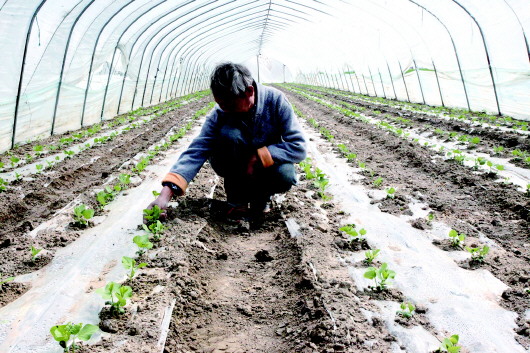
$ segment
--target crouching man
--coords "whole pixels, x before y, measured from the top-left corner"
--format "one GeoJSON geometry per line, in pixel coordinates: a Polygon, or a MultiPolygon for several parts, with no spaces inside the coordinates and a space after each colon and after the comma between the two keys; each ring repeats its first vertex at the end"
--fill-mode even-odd
{"type": "Polygon", "coordinates": [[[238,220],[247,217],[259,216],[270,209],[270,201],[273,194],[286,192],[297,182],[294,164],[304,159],[306,155],[305,140],[292,107],[282,92],[273,88],[264,86],[254,81],[248,69],[244,66],[232,63],[225,63],[217,66],[211,76],[211,90],[217,104],[208,115],[200,133],[181,156],[162,181],[163,188],[157,199],[148,206],[150,208],[157,204],[164,211],[172,197],[183,195],[189,183],[199,171],[207,159],[216,173],[223,178],[227,199],[226,218],[238,220]]]}

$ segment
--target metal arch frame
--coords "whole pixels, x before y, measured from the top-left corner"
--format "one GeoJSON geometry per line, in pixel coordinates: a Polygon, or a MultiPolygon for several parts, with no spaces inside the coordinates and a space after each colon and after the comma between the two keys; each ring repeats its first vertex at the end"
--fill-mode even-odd
{"type": "MultiPolygon", "coordinates": [[[[203,47],[207,47],[211,43],[218,40],[220,38],[215,37],[205,43],[201,43],[201,45],[198,44],[201,42],[195,42],[195,47],[192,46],[187,48],[188,53],[183,53],[183,56],[187,57],[187,61],[186,66],[184,73],[181,77],[185,80],[187,79],[189,82],[189,78],[192,74],[188,72],[195,64],[191,64],[192,59],[197,52],[203,47]]],[[[238,29],[230,32],[222,35],[222,36],[236,33],[240,30],[238,29]]],[[[257,29],[260,26],[253,24],[249,26],[256,26],[257,29]]],[[[185,86],[189,86],[189,83],[184,85],[185,86]]],[[[219,44],[224,45],[224,42],[219,44]]],[[[180,76],[179,81],[180,83],[180,76]]],[[[178,83],[177,86],[178,88],[178,83]]]]}
{"type": "Polygon", "coordinates": [[[388,62],[385,57],[385,59],[387,66],[388,71],[392,86],[394,95],[394,99],[398,100],[397,96],[394,83],[392,76],[392,75],[388,62]]]}
{"type": "MultiPolygon", "coordinates": [[[[168,95],[171,91],[171,96],[173,93],[173,88],[175,83],[176,75],[176,70],[173,76],[173,68],[177,69],[175,68],[178,66],[174,64],[179,56],[180,51],[191,41],[203,34],[215,29],[217,28],[211,28],[209,29],[203,28],[203,31],[194,35],[196,36],[191,37],[183,44],[179,47],[180,42],[177,42],[168,55],[168,63],[169,65],[169,60],[172,55],[174,57],[172,66],[170,72],[168,82],[168,87],[166,93],[166,100],[168,97],[168,95]],[[177,53],[174,55],[171,53],[178,48],[177,53]],[[171,85],[171,80],[173,82],[171,85]]],[[[255,14],[253,13],[249,14],[246,14],[237,18],[239,19],[255,14]]],[[[246,20],[240,23],[245,23],[251,20],[246,20]]],[[[249,10],[245,10],[238,14],[244,13],[249,10]]],[[[179,58],[184,58],[181,54],[179,58]]],[[[178,36],[172,41],[174,42],[178,36]]],[[[182,63],[178,64],[181,65],[182,63]]]]}
{"type": "MultiPolygon", "coordinates": [[[[102,27],[96,39],[92,53],[88,76],[87,80],[87,84],[85,90],[83,105],[81,117],[81,127],[83,127],[84,119],[89,88],[90,87],[93,65],[95,57],[96,50],[99,43],[100,38],[103,32],[107,26],[114,18],[116,16],[126,7],[135,1],[134,0],[130,0],[130,2],[125,5],[118,11],[110,17],[107,21],[102,27]]],[[[168,0],[162,0],[161,2],[151,7],[147,10],[142,13],[138,18],[144,15],[156,7],[166,2],[168,0]]],[[[135,11],[139,9],[138,7],[135,11]]]]}
{"type": "Polygon", "coordinates": [[[57,110],[62,83],[62,79],[63,77],[65,64],[71,38],[76,25],[85,12],[96,0],[91,0],[83,9],[78,15],[75,20],[71,27],[69,35],[66,44],[62,63],[57,92],[52,120],[51,133],[49,134],[53,135],[54,133],[55,125],[57,110]]]}
{"type": "MultiPolygon", "coordinates": [[[[185,20],[183,23],[179,23],[174,29],[169,30],[166,34],[162,36],[150,51],[151,55],[149,55],[150,58],[149,63],[147,66],[147,70],[144,88],[142,98],[141,106],[144,106],[145,94],[147,89],[147,85],[151,67],[152,59],[157,48],[164,39],[182,26],[190,24],[190,22],[208,13],[208,11],[216,10],[222,7],[230,4],[234,2],[234,0],[221,4],[222,5],[214,6],[211,10],[200,12],[190,19],[185,20]]],[[[147,49],[158,34],[167,29],[167,27],[161,27],[156,33],[152,34],[145,44],[140,63],[138,70],[137,79],[135,90],[133,97],[132,106],[134,106],[135,99],[142,68],[143,60],[147,51],[147,49]]],[[[215,1],[211,1],[202,5],[195,9],[193,13],[198,10],[208,6],[215,3],[215,1]]],[[[192,26],[196,24],[191,24],[192,26]]],[[[187,15],[191,13],[187,13],[187,15]]]]}
{"type": "Polygon", "coordinates": [[[530,63],[530,47],[528,41],[528,37],[527,39],[526,33],[522,24],[519,18],[516,13],[510,5],[506,0],[503,0],[513,13],[517,20],[520,26],[525,40],[526,48],[526,52],[528,56],[529,61],[530,63]]]}
{"type": "MultiPolygon", "coordinates": [[[[154,35],[150,35],[144,40],[145,46],[141,45],[145,48],[143,48],[143,52],[140,60],[139,69],[136,82],[131,105],[131,110],[133,109],[137,91],[138,89],[138,84],[140,77],[141,70],[146,51],[152,39],[167,27],[161,25],[161,27],[154,35]]],[[[145,33],[153,27],[155,23],[154,21],[147,27],[142,32],[137,38],[131,48],[129,55],[128,61],[130,62],[130,60],[137,42],[143,35],[145,33]]],[[[181,15],[179,15],[178,19],[191,14],[198,9],[208,6],[215,3],[215,0],[209,0],[209,2],[202,4],[196,8],[187,12],[181,15]]],[[[124,79],[122,85],[122,91],[125,81],[126,74],[124,75],[124,79]]],[[[163,18],[160,18],[157,22],[163,18]]],[[[223,4],[219,6],[224,6],[223,4]]],[[[231,0],[232,2],[235,0],[231,0]]]]}
{"type": "MultiPolygon", "coordinates": [[[[164,53],[181,35],[185,35],[191,29],[187,29],[181,32],[180,32],[173,38],[169,42],[164,49],[161,50],[157,65],[157,72],[163,62],[164,53]]],[[[162,81],[162,86],[160,90],[160,95],[159,102],[162,97],[163,88],[168,67],[169,67],[169,62],[173,51],[177,48],[180,43],[178,41],[172,48],[167,56],[167,62],[163,80],[162,81]]],[[[208,21],[209,23],[204,26],[205,27],[215,25],[217,24],[210,21],[214,18],[222,14],[217,14],[207,18],[198,24],[202,24],[208,21]]],[[[254,8],[249,8],[231,15],[222,19],[225,20],[230,21],[229,19],[235,15],[238,15],[256,9],[254,8]]],[[[153,86],[151,92],[151,98],[149,104],[151,104],[153,97],[156,81],[156,76],[153,82],[153,86]]],[[[262,11],[259,11],[236,18],[239,19],[252,15],[257,14],[262,11]]],[[[245,5],[250,5],[259,1],[255,0],[247,3],[245,5]]],[[[233,8],[228,11],[238,10],[238,8],[233,8]]],[[[170,78],[173,70],[173,65],[170,74],[170,78]]],[[[147,81],[149,75],[146,75],[146,83],[147,81]]],[[[153,49],[153,57],[154,55],[155,48],[153,49]]],[[[194,38],[200,34],[196,34],[194,38]]],[[[188,39],[187,43],[192,39],[188,39]]],[[[186,46],[184,43],[182,47],[186,46]]],[[[174,33],[171,32],[167,35],[174,33]]],[[[201,30],[205,30],[202,27],[201,30]]],[[[213,30],[214,28],[208,29],[213,30]]],[[[176,55],[174,62],[177,57],[176,55]]],[[[167,93],[166,96],[167,99],[167,93]]]]}
{"type": "MultiPolygon", "coordinates": [[[[170,61],[172,52],[178,47],[178,42],[169,52],[167,55],[167,60],[164,72],[164,76],[162,80],[162,83],[160,91],[159,102],[161,101],[165,79],[167,74],[167,70],[169,66],[170,61]]],[[[156,66],[158,71],[161,66],[163,66],[164,58],[164,52],[169,48],[171,43],[175,42],[178,37],[182,34],[186,33],[186,31],[180,33],[174,38],[170,42],[161,52],[159,56],[158,62],[156,66]]],[[[156,75],[154,80],[151,92],[150,104],[152,104],[152,100],[155,88],[156,82],[156,75]]],[[[212,16],[206,20],[211,21],[215,17],[222,15],[225,15],[220,13],[212,16]]],[[[252,8],[250,9],[246,9],[237,13],[238,14],[245,13],[256,8],[252,8]]],[[[252,1],[244,5],[250,5],[259,1],[252,1]]],[[[216,25],[216,23],[211,22],[205,26],[216,25]]],[[[230,11],[234,10],[238,10],[240,8],[235,8],[230,10],[230,11]]],[[[222,19],[225,20],[225,18],[222,19]]],[[[176,61],[176,55],[175,58],[176,61]]]]}
{"type": "MultiPolygon", "coordinates": [[[[462,71],[460,61],[455,43],[452,35],[448,28],[443,21],[431,11],[425,7],[413,0],[407,0],[416,5],[426,11],[432,16],[443,26],[450,38],[457,63],[461,79],[466,99],[467,106],[469,111],[471,111],[469,100],[469,98],[462,71]]],[[[439,85],[440,96],[442,96],[441,89],[439,85]]],[[[434,68],[434,60],[432,60],[433,66],[434,68]]],[[[442,100],[442,106],[443,104],[443,98],[442,100]]]]}
{"type": "Polygon", "coordinates": [[[18,115],[19,106],[21,93],[22,85],[24,74],[24,70],[26,62],[27,55],[29,42],[31,35],[33,24],[36,17],[47,0],[42,0],[41,2],[34,12],[29,23],[24,49],[22,60],[20,73],[16,99],[14,117],[13,125],[12,130],[11,149],[14,148],[15,142],[16,130],[18,115]]]}
{"type": "MultiPolygon", "coordinates": [[[[421,82],[419,75],[419,70],[417,65],[415,59],[413,59],[414,66],[417,76],[419,84],[420,90],[422,97],[423,102],[424,106],[426,104],[423,90],[421,82]]],[[[432,62],[432,57],[431,60],[432,62]]]]}
{"type": "MultiPolygon", "coordinates": [[[[124,29],[116,42],[115,48],[111,62],[103,99],[100,117],[101,121],[103,120],[104,110],[106,101],[106,97],[108,92],[108,87],[110,83],[115,56],[122,38],[132,25],[136,24],[136,21],[148,12],[153,9],[151,9],[139,16],[124,29]]],[[[130,49],[128,57],[126,70],[123,77],[124,82],[130,63],[130,58],[135,45],[142,35],[144,33],[155,23],[174,12],[189,4],[193,3],[193,0],[189,0],[184,3],[182,3],[177,6],[169,12],[159,15],[157,19],[149,24],[143,29],[139,35],[138,32],[134,33],[132,37],[138,35],[130,49]]],[[[120,98],[123,91],[123,83],[122,85],[122,89],[120,93],[120,98]]],[[[119,111],[119,104],[118,109],[119,111]]]]}
{"type": "MultiPolygon", "coordinates": [[[[212,31],[219,31],[219,26],[212,28],[203,28],[202,32],[198,32],[192,37],[188,38],[188,40],[180,46],[174,56],[175,57],[174,62],[177,57],[185,58],[187,54],[193,47],[187,45],[199,37],[208,33],[212,31]]],[[[251,26],[257,25],[254,23],[246,24],[250,21],[256,22],[256,18],[251,18],[242,22],[230,24],[230,20],[229,20],[221,25],[222,26],[226,25],[230,25],[222,30],[225,31],[229,28],[244,25],[241,29],[245,29],[251,26]]],[[[168,81],[168,86],[172,76],[173,78],[173,83],[171,86],[171,96],[173,96],[173,87],[175,86],[176,78],[176,71],[174,76],[171,72],[174,70],[170,70],[170,78],[168,81]]],[[[241,14],[247,12],[248,10],[242,12],[234,14],[231,16],[242,15],[236,18],[237,19],[241,19],[250,15],[254,15],[254,13],[241,15],[241,14]]],[[[177,43],[171,51],[175,50],[181,43],[177,43]]],[[[180,75],[179,80],[176,87],[175,92],[177,92],[180,81],[180,75]]],[[[176,38],[171,43],[175,42],[176,38]]],[[[258,21],[262,21],[260,18],[258,21]]]]}
{"type": "MultiPolygon", "coordinates": [[[[179,43],[173,46],[167,55],[167,59],[166,66],[164,73],[164,75],[160,92],[159,101],[163,100],[162,99],[163,88],[167,73],[167,69],[169,68],[172,55],[173,51],[177,48],[179,43]]],[[[160,55],[160,58],[157,67],[160,67],[163,62],[164,52],[171,46],[167,45],[164,49],[160,55]]],[[[177,57],[175,54],[171,68],[169,77],[172,77],[173,69],[175,66],[175,62],[177,57]]],[[[169,91],[170,85],[168,79],[168,82],[165,99],[167,99],[169,91]]],[[[254,9],[248,9],[242,11],[236,14],[244,13],[254,9]]],[[[214,25],[216,23],[212,23],[207,26],[214,25]]],[[[178,36],[171,41],[174,42],[178,36]]],[[[240,17],[242,18],[249,15],[247,15],[240,17]]],[[[252,5],[252,2],[247,3],[252,5]]],[[[154,90],[154,83],[153,85],[153,92],[154,90]]],[[[153,102],[151,100],[150,104],[153,102]]]]}
{"type": "MultiPolygon", "coordinates": [[[[188,70],[190,67],[190,59],[188,58],[185,71],[183,76],[186,77],[188,76],[188,70]]],[[[267,23],[271,21],[270,17],[272,17],[272,15],[268,14],[266,20],[267,23]]],[[[289,25],[286,23],[280,22],[281,25],[289,25]]],[[[182,56],[186,57],[187,53],[183,53],[182,56]]],[[[285,19],[284,18],[279,16],[275,16],[273,17],[278,17],[282,19],[285,19]]],[[[287,14],[295,17],[299,17],[300,16],[295,16],[291,14],[287,14]]],[[[285,20],[289,21],[290,20],[286,19],[285,20]]],[[[197,45],[197,43],[195,43],[193,44],[197,45]]],[[[180,79],[179,77],[179,81],[180,83],[180,79]]],[[[252,43],[252,42],[253,41],[249,42],[252,43]]],[[[178,83],[177,86],[178,88],[178,83]]],[[[282,13],[281,11],[280,13],[282,13]]],[[[190,48],[192,48],[191,46],[190,48]]]]}
{"type": "Polygon", "coordinates": [[[489,70],[493,86],[494,94],[495,96],[498,113],[498,115],[502,115],[501,113],[496,86],[495,80],[494,77],[492,70],[490,58],[489,53],[484,34],[480,25],[473,15],[463,6],[456,0],[451,0],[464,10],[468,15],[474,21],[478,28],[481,36],[485,52],[489,70]]]}

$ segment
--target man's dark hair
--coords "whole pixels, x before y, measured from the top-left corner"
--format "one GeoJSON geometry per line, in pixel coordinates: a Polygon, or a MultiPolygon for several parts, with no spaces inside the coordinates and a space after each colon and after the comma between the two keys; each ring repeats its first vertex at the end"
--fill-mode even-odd
{"type": "Polygon", "coordinates": [[[227,62],[218,65],[214,70],[211,76],[211,83],[210,87],[214,96],[219,99],[231,101],[235,99],[244,97],[246,89],[253,84],[253,79],[249,70],[243,65],[227,62]]]}

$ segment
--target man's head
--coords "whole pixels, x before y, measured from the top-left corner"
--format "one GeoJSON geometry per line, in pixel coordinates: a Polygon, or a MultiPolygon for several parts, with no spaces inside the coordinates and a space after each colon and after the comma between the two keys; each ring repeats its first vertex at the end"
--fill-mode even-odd
{"type": "Polygon", "coordinates": [[[231,63],[229,62],[218,65],[214,70],[211,76],[211,89],[215,100],[219,105],[223,111],[231,113],[240,113],[247,112],[253,107],[255,99],[255,92],[253,84],[253,79],[248,69],[242,65],[231,63]]]}

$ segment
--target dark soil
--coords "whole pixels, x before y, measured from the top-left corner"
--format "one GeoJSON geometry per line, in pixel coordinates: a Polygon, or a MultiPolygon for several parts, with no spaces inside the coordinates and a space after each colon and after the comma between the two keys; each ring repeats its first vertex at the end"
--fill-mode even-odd
{"type": "MultiPolygon", "coordinates": [[[[434,211],[436,220],[444,222],[459,232],[478,239],[480,233],[497,242],[503,248],[496,251],[495,257],[480,266],[490,271],[519,295],[524,295],[529,282],[528,264],[530,260],[528,241],[530,233],[530,199],[513,186],[495,182],[485,174],[471,173],[469,168],[454,163],[439,161],[433,163],[436,153],[381,130],[372,125],[360,122],[344,116],[338,112],[283,89],[291,102],[308,118],[313,118],[335,136],[335,143],[343,143],[362,160],[366,162],[368,168],[384,179],[383,185],[395,187],[399,194],[407,198],[411,197],[427,204],[434,211]]],[[[503,306],[519,315],[518,319],[519,331],[528,325],[524,318],[528,304],[521,304],[521,300],[507,294],[501,302],[503,306]]],[[[387,199],[381,207],[394,213],[395,208],[401,211],[403,204],[396,202],[395,206],[389,208],[387,199]]],[[[518,339],[523,346],[530,346],[529,335],[519,335],[518,339]]],[[[367,178],[361,183],[369,187],[373,187],[371,179],[367,178]]]]}
{"type": "MultiPolygon", "coordinates": [[[[46,265],[51,260],[56,248],[65,246],[79,237],[78,229],[70,226],[66,223],[63,232],[51,232],[43,230],[34,238],[28,235],[30,231],[53,216],[61,209],[78,197],[90,208],[97,209],[94,192],[113,176],[126,172],[133,173],[121,167],[134,156],[160,140],[172,127],[184,125],[195,112],[206,105],[208,98],[204,98],[158,118],[152,125],[121,134],[113,140],[103,145],[97,146],[61,163],[45,173],[34,175],[31,180],[17,182],[16,188],[9,188],[7,192],[0,193],[0,222],[2,226],[0,233],[0,272],[4,277],[14,276],[34,271],[46,265]],[[34,263],[29,263],[31,246],[46,250],[44,255],[34,263]]],[[[0,294],[0,305],[9,301],[0,294]]]]}

